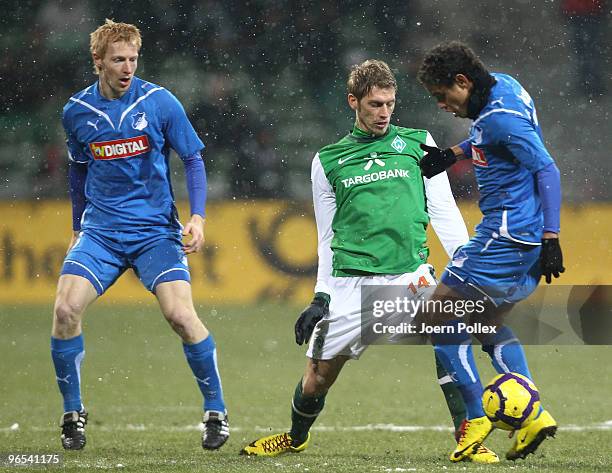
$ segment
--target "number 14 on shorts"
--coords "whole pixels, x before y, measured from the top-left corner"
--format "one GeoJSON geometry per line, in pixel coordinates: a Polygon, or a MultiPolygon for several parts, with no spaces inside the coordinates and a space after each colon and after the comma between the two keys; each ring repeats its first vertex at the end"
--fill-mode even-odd
{"type": "Polygon", "coordinates": [[[429,281],[427,280],[425,276],[420,276],[415,286],[414,282],[412,282],[407,286],[410,291],[415,295],[419,292],[419,289],[423,288],[427,288],[431,285],[429,281]]]}

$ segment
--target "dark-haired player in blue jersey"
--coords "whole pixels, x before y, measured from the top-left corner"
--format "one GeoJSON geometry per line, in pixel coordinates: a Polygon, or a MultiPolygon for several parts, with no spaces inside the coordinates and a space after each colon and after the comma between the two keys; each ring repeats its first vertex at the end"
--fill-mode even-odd
{"type": "Polygon", "coordinates": [[[81,399],[80,367],[85,353],[81,321],[86,308],[107,290],[127,268],[132,268],[145,287],[155,295],[165,318],[182,340],[185,355],[204,398],[204,409],[202,446],[206,449],[217,449],[225,443],[230,433],[217,363],[215,341],[196,314],[192,300],[189,270],[186,255],[200,251],[204,242],[206,183],[204,164],[200,153],[204,146],[188,119],[180,103],[168,90],[135,77],[141,41],[139,30],[133,25],[106,20],[91,36],[90,48],[98,81],[70,98],[63,111],[63,123],[67,137],[70,186],[73,210],[73,234],[58,284],[52,330],[51,349],[58,385],[64,400],[64,413],[61,420],[62,444],[65,449],[80,450],[86,445],[85,428],[88,416],[81,399]],[[170,180],[169,161],[170,149],[174,149],[184,163],[192,217],[183,229],[179,221],[170,180]],[[182,235],[192,237],[183,245],[182,235]]]}
{"type": "MultiPolygon", "coordinates": [[[[489,72],[471,49],[458,41],[439,44],[426,54],[418,73],[418,79],[427,89],[442,109],[459,117],[473,120],[468,140],[446,149],[420,145],[427,154],[420,162],[424,176],[430,178],[451,166],[459,159],[471,157],[480,194],[479,206],[484,216],[471,240],[456,253],[444,272],[433,297],[439,299],[486,298],[490,305],[487,316],[498,325],[497,333],[488,337],[480,336],[484,351],[491,356],[495,369],[500,373],[515,372],[531,378],[522,346],[510,328],[501,324],[502,317],[513,305],[534,291],[543,274],[548,283],[564,271],[559,243],[561,193],[559,169],[545,147],[533,100],[521,85],[509,75],[489,72]]],[[[470,335],[457,330],[445,335],[431,337],[439,358],[459,389],[466,405],[467,415],[457,447],[451,455],[451,461],[460,461],[476,450],[492,429],[492,424],[484,414],[481,402],[483,390],[473,358],[470,335]]],[[[524,458],[535,451],[544,439],[555,434],[557,425],[548,411],[541,409],[536,419],[516,433],[514,444],[505,456],[510,459],[524,458]]],[[[439,322],[458,328],[458,318],[439,322]]]]}

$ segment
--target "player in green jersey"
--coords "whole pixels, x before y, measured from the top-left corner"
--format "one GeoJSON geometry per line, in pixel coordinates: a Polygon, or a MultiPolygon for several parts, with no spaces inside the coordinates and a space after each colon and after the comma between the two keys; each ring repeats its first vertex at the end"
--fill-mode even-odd
{"type": "MultiPolygon", "coordinates": [[[[241,451],[246,455],[274,456],[281,453],[303,451],[308,445],[311,426],[323,408],[326,395],[347,360],[358,358],[366,348],[361,339],[361,285],[395,285],[419,287],[436,285],[431,268],[427,261],[426,228],[430,221],[449,257],[469,239],[464,222],[455,202],[445,172],[427,180],[420,174],[419,161],[423,154],[419,144],[436,145],[428,131],[399,127],[390,123],[395,104],[397,86],[395,78],[386,63],[376,60],[369,60],[351,69],[348,81],[348,104],[357,115],[353,131],[336,143],[322,148],[313,159],[311,175],[315,215],[318,232],[318,271],[314,301],[300,316],[295,326],[296,342],[300,345],[310,339],[305,374],[297,385],[292,403],[292,426],[290,432],[273,435],[256,440],[241,451]]],[[[495,454],[484,447],[472,456],[472,460],[486,462],[499,461],[495,454]]],[[[447,388],[453,390],[453,384],[446,373],[438,373],[447,388]]],[[[457,392],[449,403],[461,399],[457,392]]]]}

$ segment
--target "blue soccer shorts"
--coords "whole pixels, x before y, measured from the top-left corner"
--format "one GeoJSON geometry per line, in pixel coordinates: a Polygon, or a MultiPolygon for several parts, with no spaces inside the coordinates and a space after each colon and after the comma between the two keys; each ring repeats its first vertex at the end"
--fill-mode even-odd
{"type": "Polygon", "coordinates": [[[157,285],[163,282],[178,280],[191,281],[186,255],[182,249],[181,231],[135,232],[107,231],[103,233],[98,231],[87,230],[81,233],[80,237],[65,258],[61,273],[81,276],[89,280],[100,296],[128,269],[132,268],[143,284],[148,290],[154,293],[157,285]]]}
{"type": "Polygon", "coordinates": [[[465,245],[456,251],[451,262],[447,266],[441,278],[441,282],[468,298],[473,299],[480,299],[484,296],[497,306],[507,303],[515,303],[526,298],[537,288],[541,275],[539,258],[541,246],[537,245],[523,245],[504,239],[498,239],[483,235],[478,233],[465,245]]]}

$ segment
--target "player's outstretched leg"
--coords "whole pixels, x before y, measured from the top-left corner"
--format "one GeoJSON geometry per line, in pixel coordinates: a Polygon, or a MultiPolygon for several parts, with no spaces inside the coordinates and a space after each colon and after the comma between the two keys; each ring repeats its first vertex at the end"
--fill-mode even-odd
{"type": "MultiPolygon", "coordinates": [[[[436,365],[436,370],[439,384],[443,393],[455,428],[455,441],[458,442],[461,437],[461,433],[464,429],[464,425],[466,421],[466,409],[460,391],[444,368],[436,353],[435,355],[436,365]]],[[[465,460],[477,463],[482,463],[487,464],[499,462],[499,458],[496,453],[482,444],[476,451],[468,456],[465,460]]]]}
{"type": "MultiPolygon", "coordinates": [[[[495,335],[488,338],[481,348],[490,355],[494,368],[500,373],[514,372],[532,379],[522,345],[511,329],[506,326],[500,326],[495,335]]],[[[557,429],[557,423],[547,410],[541,406],[537,417],[527,426],[514,433],[514,444],[506,455],[506,459],[515,460],[519,458],[525,458],[529,453],[534,453],[542,442],[549,437],[554,437],[557,429]]]]}
{"type": "Polygon", "coordinates": [[[292,408],[291,412],[292,424],[290,431],[263,437],[252,442],[243,448],[240,453],[244,455],[263,456],[275,456],[285,453],[298,453],[307,448],[310,440],[310,429],[324,407],[326,394],[338,375],[348,357],[344,356],[339,356],[330,360],[308,360],[305,376],[299,381],[295,389],[292,401],[292,408]]]}
{"type": "MultiPolygon", "coordinates": [[[[158,299],[163,314],[174,330],[182,339],[185,356],[199,387],[204,399],[203,405],[204,411],[203,421],[202,448],[209,450],[215,450],[221,447],[229,438],[229,426],[228,419],[217,362],[217,353],[215,341],[196,314],[193,304],[190,283],[185,280],[173,280],[160,283],[155,288],[155,294],[158,299]]],[[[178,275],[184,274],[179,270],[178,275]]]]}

